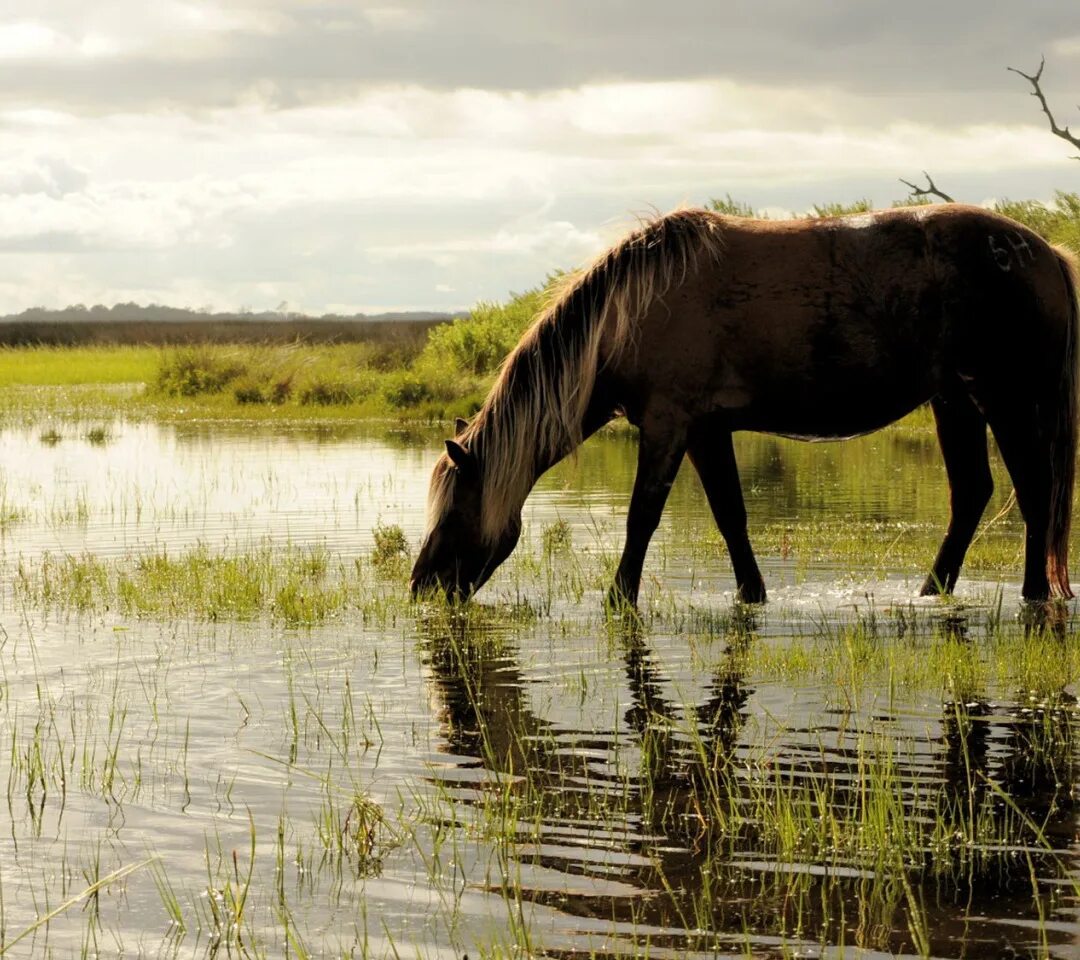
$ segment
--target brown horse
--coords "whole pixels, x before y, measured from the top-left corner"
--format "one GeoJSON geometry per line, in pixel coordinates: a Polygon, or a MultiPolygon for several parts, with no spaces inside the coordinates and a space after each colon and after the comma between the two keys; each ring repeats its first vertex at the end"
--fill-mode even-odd
{"type": "Polygon", "coordinates": [[[1026,524],[1023,598],[1071,597],[1067,565],[1077,427],[1077,279],[1073,259],[1016,222],[982,209],[951,204],[900,209],[849,217],[788,221],[745,220],[685,209],[657,219],[631,234],[567,283],[512,350],[480,412],[448,442],[430,481],[428,528],[411,577],[414,593],[437,585],[459,599],[475,592],[511,552],[520,536],[522,503],[540,475],[620,413],[640,429],[639,462],[612,598],[635,603],[645,554],[684,454],[694,463],[730,554],[741,600],[764,601],[765,587],[747,535],[746,518],[732,445],[732,431],[750,430],[806,439],[844,438],[877,430],[930,401],[951,487],[951,521],[922,593],[950,592],[992,490],[985,428],[994,433],[1026,524]]]}

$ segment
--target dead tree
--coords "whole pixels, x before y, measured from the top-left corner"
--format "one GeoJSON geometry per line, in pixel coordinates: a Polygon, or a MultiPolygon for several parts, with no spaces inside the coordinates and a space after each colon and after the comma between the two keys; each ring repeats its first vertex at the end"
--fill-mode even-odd
{"type": "Polygon", "coordinates": [[[925,171],[923,171],[927,181],[927,187],[923,188],[900,177],[900,182],[910,188],[912,197],[924,197],[935,196],[948,203],[956,202],[954,198],[937,188],[929,174],[925,171]]]}
{"type": "MultiPolygon", "coordinates": [[[[1016,68],[1010,67],[1006,68],[1026,79],[1033,86],[1033,91],[1030,95],[1037,98],[1043,111],[1048,118],[1051,132],[1056,136],[1064,140],[1075,147],[1080,148],[1080,138],[1073,134],[1067,126],[1062,127],[1058,125],[1049,107],[1040,85],[1040,80],[1045,64],[1045,56],[1040,61],[1038,70],[1032,76],[1016,68]]],[[[1080,159],[1080,155],[1075,155],[1073,159],[1080,159]]]]}

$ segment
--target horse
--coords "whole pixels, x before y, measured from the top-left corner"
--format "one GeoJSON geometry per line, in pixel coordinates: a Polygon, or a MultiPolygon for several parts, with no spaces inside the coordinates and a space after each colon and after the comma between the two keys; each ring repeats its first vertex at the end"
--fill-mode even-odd
{"type": "Polygon", "coordinates": [[[608,600],[636,605],[645,554],[685,454],[695,468],[731,558],[739,601],[763,602],[767,592],[750,541],[732,440],[733,431],[748,430],[807,440],[844,439],[878,430],[928,402],[932,409],[950,488],[950,521],[921,594],[950,593],[992,491],[986,428],[997,442],[1025,523],[1023,599],[1069,598],[1068,547],[1077,438],[1077,260],[1018,222],[979,207],[946,204],[908,207],[851,216],[786,221],[736,218],[701,209],[681,209],[644,223],[563,284],[508,355],[486,400],[471,422],[460,420],[434,467],[429,489],[427,526],[410,581],[414,597],[434,587],[461,601],[473,595],[512,552],[520,536],[522,507],[537,478],[615,416],[624,416],[639,432],[638,465],[627,517],[625,542],[608,600]]]}

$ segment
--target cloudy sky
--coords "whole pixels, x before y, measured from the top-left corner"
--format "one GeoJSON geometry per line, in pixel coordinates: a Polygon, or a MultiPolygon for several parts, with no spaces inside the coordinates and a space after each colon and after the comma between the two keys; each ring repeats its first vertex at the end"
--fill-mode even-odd
{"type": "Polygon", "coordinates": [[[918,179],[924,167],[957,199],[1050,197],[1053,188],[1080,189],[1080,165],[1064,142],[1051,137],[1025,82],[1005,66],[1034,70],[1045,53],[1044,89],[1061,122],[1080,122],[1080,11],[1073,0],[892,0],[408,0],[377,3],[291,0],[11,0],[0,7],[0,312],[77,303],[151,302],[220,309],[289,307],[312,312],[410,308],[455,309],[532,286],[553,269],[576,266],[621,234],[639,213],[729,194],[768,210],[802,211],[815,202],[863,197],[884,205],[906,193],[896,178],[918,179]]]}

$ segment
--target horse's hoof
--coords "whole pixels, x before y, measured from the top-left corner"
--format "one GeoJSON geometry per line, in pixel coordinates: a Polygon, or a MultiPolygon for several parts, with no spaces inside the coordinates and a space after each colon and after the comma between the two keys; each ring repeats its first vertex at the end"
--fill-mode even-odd
{"type": "Polygon", "coordinates": [[[605,611],[611,616],[616,616],[631,612],[637,614],[636,596],[632,597],[616,585],[610,588],[605,598],[605,611]]]}
{"type": "Polygon", "coordinates": [[[766,602],[767,597],[765,585],[763,580],[759,580],[754,583],[745,583],[738,586],[736,593],[736,600],[745,604],[758,604],[766,602]]]}
{"type": "Polygon", "coordinates": [[[932,574],[926,579],[920,590],[919,596],[935,596],[944,595],[950,592],[942,581],[932,574]]]}
{"type": "Polygon", "coordinates": [[[1048,587],[1046,590],[1040,590],[1022,591],[1022,600],[1024,604],[1033,607],[1039,607],[1047,605],[1060,598],[1053,597],[1048,587]]]}

